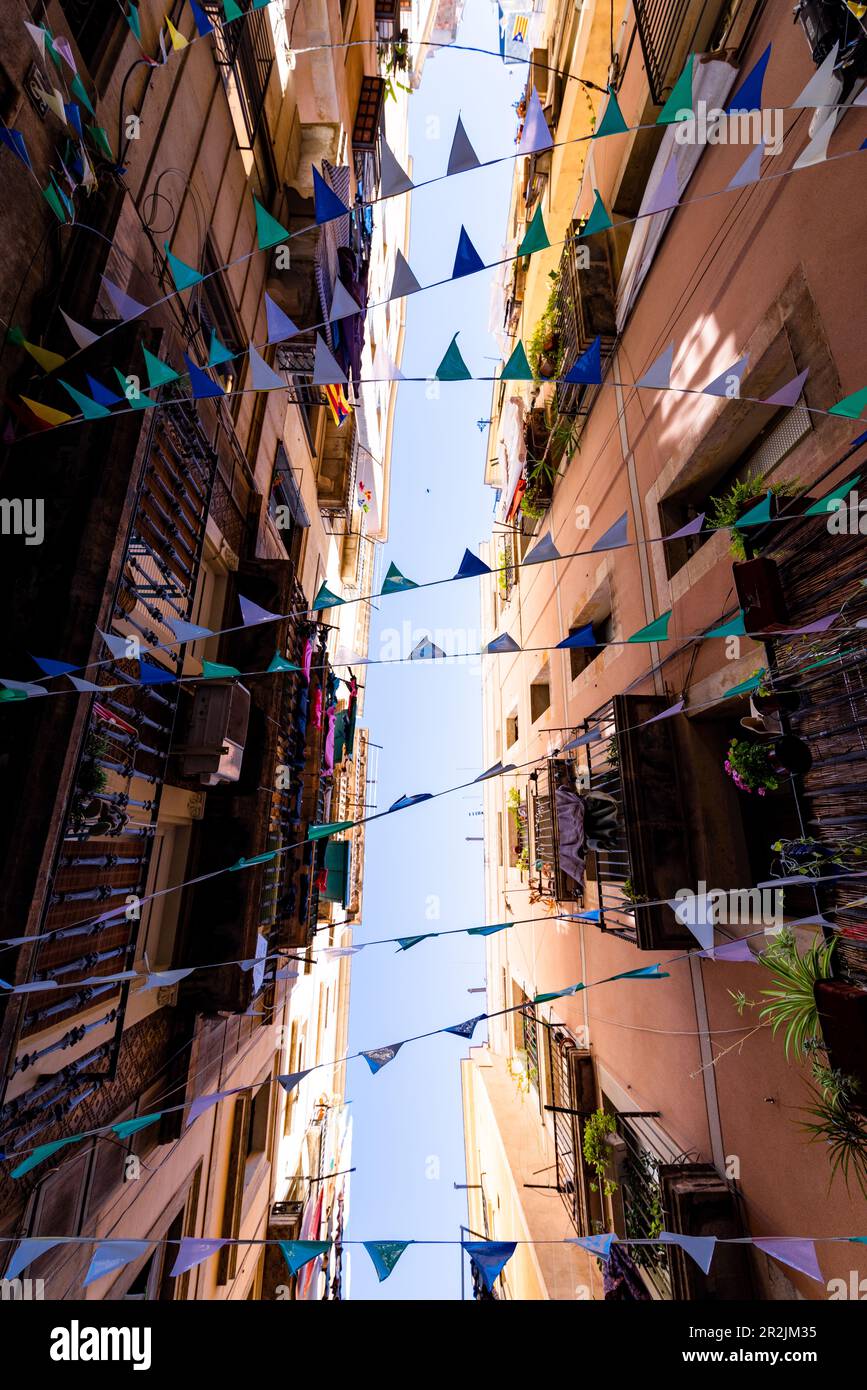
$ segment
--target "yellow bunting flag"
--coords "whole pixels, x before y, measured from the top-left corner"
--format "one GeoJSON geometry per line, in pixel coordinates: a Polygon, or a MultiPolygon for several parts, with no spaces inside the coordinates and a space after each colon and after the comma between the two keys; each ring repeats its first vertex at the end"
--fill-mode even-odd
{"type": "Polygon", "coordinates": [[[21,346],[29,353],[45,372],[49,372],[65,364],[66,360],[63,356],[22,339],[21,346]]]}
{"type": "Polygon", "coordinates": [[[51,425],[59,425],[68,421],[73,417],[69,414],[34,401],[22,395],[21,399],[35,417],[51,425]]]}
{"type": "Polygon", "coordinates": [[[188,46],[188,40],[179,33],[167,16],[165,17],[171,42],[172,48],[177,51],[181,50],[188,46]]]}

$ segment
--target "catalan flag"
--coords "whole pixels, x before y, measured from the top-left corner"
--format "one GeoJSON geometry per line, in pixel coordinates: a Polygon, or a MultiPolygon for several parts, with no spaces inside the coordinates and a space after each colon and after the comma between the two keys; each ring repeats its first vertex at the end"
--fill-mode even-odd
{"type": "Polygon", "coordinates": [[[352,408],[346,396],[344,387],[340,385],[334,385],[328,384],[324,388],[329,407],[336,425],[340,427],[352,412],[352,408]]]}

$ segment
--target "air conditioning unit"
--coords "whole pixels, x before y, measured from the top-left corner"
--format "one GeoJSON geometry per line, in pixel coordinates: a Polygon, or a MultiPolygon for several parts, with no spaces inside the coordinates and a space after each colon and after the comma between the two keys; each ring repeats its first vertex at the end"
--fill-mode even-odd
{"type": "Polygon", "coordinates": [[[238,782],[240,775],[250,713],[250,693],[244,686],[232,682],[209,682],[199,686],[196,693],[186,742],[182,750],[181,770],[185,777],[198,777],[201,785],[211,787],[224,783],[238,782]]]}

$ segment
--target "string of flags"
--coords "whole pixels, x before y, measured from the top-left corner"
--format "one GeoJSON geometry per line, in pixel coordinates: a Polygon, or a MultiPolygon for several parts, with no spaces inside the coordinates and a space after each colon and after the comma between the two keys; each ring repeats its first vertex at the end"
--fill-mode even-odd
{"type": "MultiPolygon", "coordinates": [[[[152,659],[160,652],[171,654],[186,644],[337,607],[495,573],[493,569],[467,548],[455,574],[420,583],[405,576],[392,561],[378,592],[346,600],[336,594],[323,582],[309,609],[276,614],[239,595],[242,623],[216,630],[170,617],[165,622],[176,638],[175,642],[149,645],[99,630],[112,659],[80,666],[54,658],[36,656],[32,658],[47,680],[67,678],[77,694],[106,693],[118,686],[99,685],[82,677],[78,672],[99,669],[113,661],[135,659],[139,665],[139,680],[123,680],[128,688],[169,684],[195,684],[203,680],[242,679],[301,670],[277,651],[265,670],[245,672],[229,664],[203,660],[200,675],[174,673],[152,659]]],[[[506,632],[491,640],[479,652],[448,653],[432,642],[421,639],[407,657],[372,658],[341,650],[331,664],[336,666],[391,665],[414,661],[503,654],[551,649],[522,647],[506,632]]],[[[729,529],[738,530],[832,514],[861,478],[858,472],[810,505],[805,511],[771,517],[772,493],[767,493],[729,529]]],[[[520,562],[520,569],[630,547],[627,514],[622,515],[589,549],[560,553],[549,530],[540,537],[520,562]]],[[[778,638],[825,633],[842,617],[840,609],[798,626],[779,625],[763,634],[747,634],[742,609],[732,617],[694,634],[678,634],[682,642],[755,635],[778,638]]],[[[672,610],[668,610],[629,636],[601,644],[588,623],[553,644],[554,650],[667,642],[672,610]]],[[[51,689],[39,681],[0,678],[0,702],[12,702],[72,691],[51,689]]],[[[704,512],[670,535],[645,539],[641,544],[666,544],[683,538],[713,533],[716,527],[706,527],[704,512]]],[[[867,438],[867,433],[854,442],[851,451],[867,438]]]]}
{"type": "Polygon", "coordinates": [[[3,1277],[8,1281],[16,1279],[37,1259],[62,1245],[93,1245],[93,1254],[82,1284],[84,1288],[150,1254],[155,1248],[178,1248],[168,1277],[177,1278],[201,1265],[225,1247],[279,1247],[291,1276],[316,1259],[326,1260],[333,1248],[361,1247],[367,1252],[380,1283],[388,1278],[409,1246],[458,1246],[473,1263],[489,1293],[519,1246],[574,1246],[607,1263],[614,1245],[625,1247],[678,1246],[708,1275],[718,1246],[754,1247],[781,1264],[816,1281],[825,1283],[818,1259],[817,1244],[867,1244],[867,1236],[788,1236],[736,1237],[698,1236],[662,1230],[653,1238],[622,1237],[612,1232],[595,1235],[536,1240],[466,1240],[417,1238],[377,1240],[332,1240],[225,1237],[213,1238],[191,1237],[133,1240],[120,1237],[73,1236],[1,1237],[4,1243],[18,1241],[3,1277]]]}
{"type": "MultiPolygon", "coordinates": [[[[123,1139],[158,1122],[165,1115],[187,1111],[186,1128],[220,1101],[249,1091],[254,1082],[207,1094],[142,1115],[28,1148],[23,1147],[0,1156],[2,1162],[22,1158],[10,1175],[13,1179],[21,1178],[64,1147],[106,1133],[123,1139]]],[[[759,963],[748,942],[767,935],[764,929],[721,945],[713,945],[712,895],[704,894],[689,900],[676,899],[648,902],[645,906],[670,905],[682,923],[689,926],[701,946],[672,956],[664,963],[669,966],[694,958],[733,963],[759,963]]],[[[315,1063],[297,1072],[277,1075],[277,1081],[288,1095],[312,1072],[362,1058],[375,1076],[408,1044],[448,1033],[470,1041],[480,1023],[518,1012],[526,1006],[525,1002],[482,1013],[461,1022],[434,1029],[386,1045],[358,1051],[332,1061],[315,1063]]],[[[536,1006],[576,995],[595,987],[626,980],[654,980],[670,978],[670,971],[656,963],[586,983],[581,981],[559,989],[536,994],[529,1002],[536,1006]]],[[[800,876],[770,880],[757,886],[761,889],[807,883],[815,884],[838,879],[867,877],[867,871],[851,873],[837,873],[815,878],[800,876]]],[[[512,922],[461,930],[470,935],[488,936],[520,923],[512,922]]],[[[824,916],[817,915],[789,923],[790,928],[811,926],[834,927],[824,916]]],[[[592,923],[601,918],[598,909],[572,914],[560,914],[568,920],[592,923]]],[[[162,972],[153,985],[172,984],[192,971],[186,970],[162,972]]],[[[328,948],[331,957],[354,955],[361,946],[328,948]]],[[[249,968],[256,962],[236,962],[249,968]]],[[[407,949],[416,941],[407,937],[407,949]]]]}

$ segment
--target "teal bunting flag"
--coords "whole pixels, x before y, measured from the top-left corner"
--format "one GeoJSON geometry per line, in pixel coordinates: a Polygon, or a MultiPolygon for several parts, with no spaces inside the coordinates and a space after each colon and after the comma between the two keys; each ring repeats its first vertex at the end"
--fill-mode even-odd
{"type": "Polygon", "coordinates": [[[769,490],[757,504],[738,519],[734,530],[744,527],[759,525],[769,522],[771,518],[771,503],[772,495],[769,490]]]}
{"type": "Polygon", "coordinates": [[[709,638],[714,637],[747,636],[743,612],[741,609],[735,617],[722,624],[707,631],[704,636],[709,638]]]}
{"type": "Polygon", "coordinates": [[[672,615],[669,610],[630,636],[627,640],[631,643],[638,643],[663,641],[667,639],[669,621],[672,615]]]}
{"type": "Polygon", "coordinates": [[[106,407],[97,403],[90,397],[74,388],[62,379],[58,378],[60,384],[78,405],[85,420],[92,420],[106,417],[111,413],[106,407]]]}
{"type": "Polygon", "coordinates": [[[472,375],[463,358],[457,345],[457,332],[453,337],[450,344],[435,373],[437,379],[443,381],[472,380],[472,375]]]}
{"type": "Polygon", "coordinates": [[[379,1281],[382,1282],[390,1276],[401,1256],[412,1241],[383,1240],[385,1241],[364,1241],[363,1245],[371,1259],[379,1281]]]}
{"type": "Polygon", "coordinates": [[[324,581],[314,600],[312,607],[312,611],[319,611],[343,604],[344,600],[336,595],[330,590],[324,581]]]}
{"type": "Polygon", "coordinates": [[[289,661],[277,652],[272,659],[267,669],[269,673],[301,671],[301,667],[296,664],[289,661]]]}
{"type": "Polygon", "coordinates": [[[522,240],[517,249],[517,256],[526,256],[550,247],[550,243],[544,223],[541,204],[540,202],[522,240]]]}
{"type": "Polygon", "coordinates": [[[144,358],[148,376],[148,384],[151,389],[170,383],[179,379],[179,374],[164,362],[142,345],[142,353],[144,358]]]}
{"type": "Polygon", "coordinates": [[[166,241],[164,247],[165,253],[174,283],[177,291],[181,291],[199,283],[203,278],[202,274],[194,268],[188,265],[172,253],[166,241]]]}
{"type": "Polygon", "coordinates": [[[661,110],[656,122],[657,125],[671,124],[687,118],[693,114],[693,73],[694,55],[691,54],[687,60],[685,67],[661,110]]]}
{"type": "Polygon", "coordinates": [[[594,204],[578,239],[612,228],[613,223],[608,213],[598,190],[594,188],[594,204]]]}
{"type": "Polygon", "coordinates": [[[290,238],[290,233],[262,205],[254,195],[253,199],[255,210],[258,246],[260,250],[266,250],[290,238]]]}
{"type": "Polygon", "coordinates": [[[231,665],[209,661],[202,659],[202,677],[207,680],[216,679],[222,679],[239,677],[243,674],[239,669],[231,665]]]}
{"type": "Polygon", "coordinates": [[[500,374],[500,380],[516,380],[531,381],[535,379],[522,343],[519,339],[514,349],[500,374]]]}
{"type": "Polygon", "coordinates": [[[383,582],[381,593],[383,595],[418,588],[417,583],[409,579],[402,574],[392,561],[383,582]]]}
{"type": "Polygon", "coordinates": [[[629,129],[623,116],[613,88],[610,85],[608,89],[609,97],[602,119],[594,133],[593,139],[600,139],[615,134],[628,133],[629,129]]]}
{"type": "Polygon", "coordinates": [[[294,1276],[305,1265],[316,1258],[327,1253],[331,1247],[331,1241],[300,1240],[286,1241],[281,1240],[279,1244],[290,1273],[294,1276]]]}

